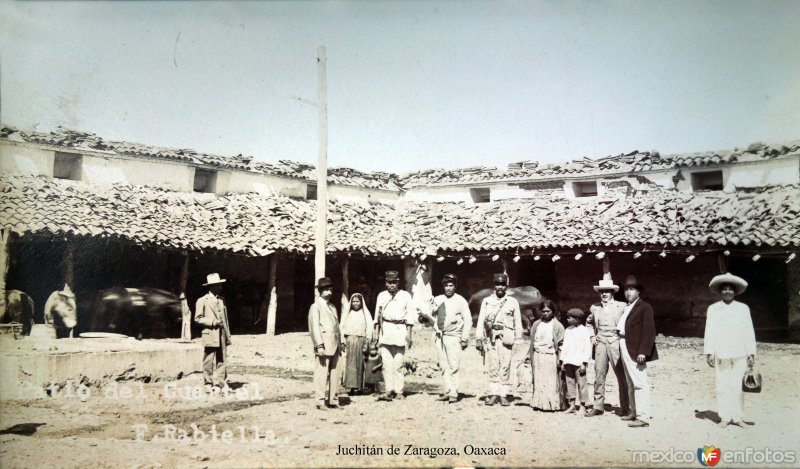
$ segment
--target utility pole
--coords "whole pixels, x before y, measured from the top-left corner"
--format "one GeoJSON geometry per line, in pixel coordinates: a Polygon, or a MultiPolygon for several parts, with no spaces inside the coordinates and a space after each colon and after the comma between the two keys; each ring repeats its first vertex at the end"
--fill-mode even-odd
{"type": "Polygon", "coordinates": [[[327,184],[327,148],[328,140],[326,68],[326,50],[324,46],[319,46],[317,52],[318,86],[319,136],[319,149],[317,169],[317,211],[315,245],[315,280],[325,276],[326,237],[327,231],[327,207],[328,203],[327,184]]]}

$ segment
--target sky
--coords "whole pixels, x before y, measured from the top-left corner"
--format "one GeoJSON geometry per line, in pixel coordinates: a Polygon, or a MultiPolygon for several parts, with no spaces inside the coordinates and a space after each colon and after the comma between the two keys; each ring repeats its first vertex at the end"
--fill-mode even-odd
{"type": "Polygon", "coordinates": [[[316,164],[318,153],[318,110],[291,97],[317,101],[317,47],[327,47],[328,165],[400,173],[430,168],[499,167],[524,159],[548,163],[654,149],[664,154],[740,147],[756,141],[779,143],[800,137],[800,1],[692,1],[656,2],[432,1],[416,2],[116,2],[0,2],[0,122],[25,130],[51,131],[60,126],[91,132],[104,138],[228,155],[252,155],[259,161],[293,160],[316,164]]]}

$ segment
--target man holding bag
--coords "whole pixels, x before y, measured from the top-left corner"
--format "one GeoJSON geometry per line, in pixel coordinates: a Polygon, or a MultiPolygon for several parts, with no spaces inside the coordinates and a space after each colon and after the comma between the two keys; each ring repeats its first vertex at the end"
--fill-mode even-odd
{"type": "Polygon", "coordinates": [[[512,356],[512,348],[516,339],[521,339],[523,334],[520,307],[516,299],[506,295],[508,284],[508,276],[504,273],[494,275],[495,292],[483,300],[478,320],[476,336],[476,348],[480,351],[485,351],[488,358],[489,384],[489,393],[484,404],[491,405],[498,403],[504,406],[510,405],[507,396],[510,390],[510,372],[512,356]]]}
{"type": "Polygon", "coordinates": [[[704,338],[704,350],[708,365],[715,369],[718,412],[721,420],[718,426],[725,427],[731,423],[746,429],[743,417],[744,394],[742,388],[742,379],[747,369],[752,369],[755,360],[756,348],[755,335],[749,306],[734,300],[735,296],[744,292],[748,285],[745,280],[729,273],[713,277],[708,287],[722,299],[708,307],[704,338]]]}

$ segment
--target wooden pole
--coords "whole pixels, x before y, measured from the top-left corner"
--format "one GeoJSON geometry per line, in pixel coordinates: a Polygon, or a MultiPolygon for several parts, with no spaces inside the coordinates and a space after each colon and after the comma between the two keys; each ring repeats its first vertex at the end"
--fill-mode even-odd
{"type": "Polygon", "coordinates": [[[610,261],[609,256],[607,253],[606,255],[603,259],[603,274],[609,274],[610,272],[610,261]]]}
{"type": "Polygon", "coordinates": [[[718,265],[720,273],[721,274],[727,273],[728,271],[728,257],[726,256],[722,253],[718,253],[718,265]]]}
{"type": "Polygon", "coordinates": [[[341,309],[340,313],[344,313],[346,308],[349,308],[349,300],[350,296],[349,289],[349,257],[344,257],[342,264],[342,302],[341,309]]]}
{"type": "Polygon", "coordinates": [[[277,305],[276,277],[278,258],[278,253],[273,253],[271,256],[268,283],[269,301],[267,311],[267,327],[266,332],[268,336],[275,336],[275,329],[277,305]]]}
{"type": "Polygon", "coordinates": [[[189,266],[189,258],[188,253],[184,252],[182,254],[182,263],[181,270],[179,278],[179,293],[186,293],[187,286],[188,282],[189,266]]]}
{"type": "Polygon", "coordinates": [[[64,273],[65,283],[69,285],[73,289],[75,288],[74,279],[74,245],[72,241],[67,241],[65,251],[65,260],[64,273]]]}
{"type": "Polygon", "coordinates": [[[9,263],[9,246],[11,233],[9,228],[4,228],[0,234],[0,317],[4,317],[6,312],[6,282],[9,263]]]}
{"type": "Polygon", "coordinates": [[[318,99],[319,123],[319,149],[317,169],[317,207],[315,249],[315,280],[325,276],[325,266],[326,244],[328,191],[327,190],[327,149],[328,139],[327,130],[328,124],[327,120],[326,81],[326,50],[324,46],[319,46],[317,53],[318,79],[318,99]]]}

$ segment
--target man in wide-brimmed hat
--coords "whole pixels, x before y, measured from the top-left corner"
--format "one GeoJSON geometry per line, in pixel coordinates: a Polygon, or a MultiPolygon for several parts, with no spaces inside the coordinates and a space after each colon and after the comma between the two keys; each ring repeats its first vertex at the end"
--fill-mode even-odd
{"type": "MultiPolygon", "coordinates": [[[[319,293],[318,297],[310,307],[308,315],[309,332],[313,343],[315,356],[314,382],[316,405],[318,409],[339,408],[337,395],[341,378],[342,367],[340,357],[345,348],[344,336],[340,332],[337,310],[330,300],[333,292],[333,280],[327,277],[323,277],[318,280],[316,287],[319,293]]],[[[353,351],[353,353],[360,353],[360,351],[353,351]]]]}
{"type": "Polygon", "coordinates": [[[458,402],[458,376],[461,352],[467,347],[472,321],[471,314],[467,300],[462,296],[455,292],[458,280],[456,275],[448,273],[443,277],[442,282],[444,293],[433,298],[432,312],[435,334],[435,345],[437,352],[439,365],[443,372],[445,389],[438,400],[454,403],[458,402]]]}
{"type": "Polygon", "coordinates": [[[384,401],[391,401],[395,399],[403,399],[404,377],[404,360],[406,350],[411,348],[412,344],[411,332],[416,316],[412,296],[406,291],[399,289],[399,274],[396,270],[385,271],[386,290],[380,292],[376,300],[375,331],[374,337],[378,337],[379,351],[383,365],[383,373],[386,390],[378,399],[384,401]]]}
{"type": "Polygon", "coordinates": [[[515,341],[522,338],[523,332],[519,302],[514,298],[506,294],[508,286],[508,274],[502,273],[493,275],[495,290],[493,294],[485,298],[482,303],[477,325],[476,338],[476,349],[484,351],[488,357],[489,387],[489,393],[485,401],[485,405],[493,405],[499,403],[504,406],[511,405],[506,396],[510,393],[510,372],[512,357],[512,349],[515,341]]]}
{"type": "Polygon", "coordinates": [[[735,301],[734,297],[744,292],[748,285],[744,279],[730,273],[714,276],[709,285],[710,290],[720,296],[721,300],[708,307],[704,338],[704,350],[709,366],[715,368],[718,413],[721,420],[718,425],[725,427],[731,423],[746,429],[743,419],[744,394],[740,385],[746,369],[753,367],[756,353],[756,341],[749,307],[741,302],[735,301]]]}
{"type": "Polygon", "coordinates": [[[652,417],[650,403],[650,384],[647,372],[647,363],[658,358],[655,343],[656,333],[653,307],[639,297],[645,288],[637,280],[635,276],[630,275],[623,284],[627,304],[617,326],[620,338],[620,352],[625,372],[631,413],[622,418],[630,421],[628,425],[632,427],[648,427],[652,417]]]}
{"type": "Polygon", "coordinates": [[[594,347],[595,372],[594,391],[594,408],[586,413],[587,416],[595,416],[602,415],[604,411],[605,385],[609,368],[613,369],[618,385],[620,409],[620,416],[629,414],[628,392],[624,369],[620,354],[618,323],[625,310],[625,303],[614,299],[614,295],[620,288],[612,281],[610,273],[606,273],[603,278],[593,288],[599,294],[601,302],[591,305],[587,324],[594,329],[593,343],[594,347]]]}
{"type": "Polygon", "coordinates": [[[231,344],[230,331],[226,307],[223,299],[220,295],[222,284],[226,282],[218,273],[207,274],[207,282],[202,285],[208,288],[208,293],[196,301],[195,321],[203,327],[202,336],[202,343],[204,347],[203,374],[205,384],[209,391],[227,389],[227,372],[226,368],[227,346],[231,344]]]}

